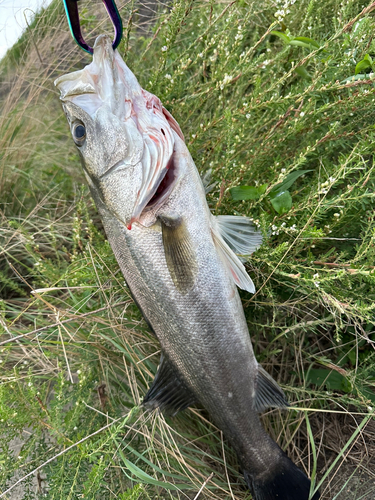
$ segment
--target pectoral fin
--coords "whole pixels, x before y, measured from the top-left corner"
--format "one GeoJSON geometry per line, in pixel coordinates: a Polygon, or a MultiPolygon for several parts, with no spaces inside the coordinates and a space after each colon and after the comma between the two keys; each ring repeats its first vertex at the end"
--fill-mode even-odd
{"type": "Polygon", "coordinates": [[[223,216],[215,216],[216,225],[223,239],[234,252],[239,255],[249,255],[259,248],[262,243],[262,235],[260,231],[255,228],[251,221],[247,217],[223,215],[223,216]]]}
{"type": "Polygon", "coordinates": [[[252,280],[246,271],[245,267],[237,256],[225,241],[220,232],[217,222],[213,218],[212,229],[212,234],[215,245],[219,254],[226,265],[234,281],[239,288],[249,291],[251,293],[255,293],[255,287],[252,280]]]}
{"type": "Polygon", "coordinates": [[[162,235],[166,261],[172,279],[176,287],[182,294],[186,294],[194,285],[198,268],[195,253],[190,236],[187,230],[186,224],[182,218],[174,218],[160,217],[162,229],[162,235]]]}
{"type": "Polygon", "coordinates": [[[287,408],[289,405],[284,393],[274,379],[258,364],[258,370],[255,389],[254,409],[259,412],[261,412],[268,408],[273,407],[287,408]]]}
{"type": "Polygon", "coordinates": [[[144,398],[143,403],[147,408],[152,409],[160,408],[161,410],[174,415],[180,411],[192,405],[196,402],[193,394],[182,379],[177,371],[164,355],[162,354],[158,370],[152,385],[144,398]]]}

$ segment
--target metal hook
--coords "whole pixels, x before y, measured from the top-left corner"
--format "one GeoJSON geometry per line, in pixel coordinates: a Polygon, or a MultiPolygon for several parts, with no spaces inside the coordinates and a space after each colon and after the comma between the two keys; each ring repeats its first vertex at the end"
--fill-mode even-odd
{"type": "MultiPolygon", "coordinates": [[[[86,43],[82,35],[81,30],[77,2],[80,0],[63,0],[68,21],[71,33],[76,43],[85,51],[93,55],[93,48],[86,43]]],[[[122,33],[123,29],[122,25],[122,21],[115,3],[114,0],[102,0],[114,27],[115,33],[115,37],[112,46],[115,51],[122,38],[122,33]]]]}

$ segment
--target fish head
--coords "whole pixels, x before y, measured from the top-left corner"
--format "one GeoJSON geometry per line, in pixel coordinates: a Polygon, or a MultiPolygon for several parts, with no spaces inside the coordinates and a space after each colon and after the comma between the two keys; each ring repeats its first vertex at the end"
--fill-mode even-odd
{"type": "Polygon", "coordinates": [[[133,222],[139,221],[143,212],[162,202],[170,193],[175,175],[170,175],[171,179],[166,183],[166,177],[171,166],[176,133],[182,138],[182,133],[177,123],[161,104],[159,99],[141,88],[136,78],[126,65],[117,51],[113,51],[111,39],[105,35],[100,35],[94,44],[93,62],[81,70],[60,77],[54,82],[61,94],[60,98],[69,124],[72,137],[77,147],[88,183],[95,199],[101,201],[110,212],[125,225],[130,228],[133,222]]]}
{"type": "MultiPolygon", "coordinates": [[[[120,77],[118,58],[112,48],[110,37],[101,36],[95,41],[93,62],[81,70],[58,78],[54,84],[60,89],[63,108],[67,118],[73,140],[78,150],[86,178],[95,199],[99,199],[122,223],[128,226],[132,217],[137,196],[142,184],[142,169],[141,160],[143,153],[143,138],[131,116],[131,103],[133,96],[133,85],[139,83],[120,77]]],[[[140,90],[135,88],[135,92],[140,90]]]]}

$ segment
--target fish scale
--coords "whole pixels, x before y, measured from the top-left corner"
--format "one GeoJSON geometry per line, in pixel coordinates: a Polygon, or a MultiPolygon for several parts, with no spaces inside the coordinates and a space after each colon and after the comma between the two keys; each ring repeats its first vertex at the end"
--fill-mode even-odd
{"type": "MultiPolygon", "coordinates": [[[[255,500],[309,500],[310,480],[286,455],[262,428],[258,413],[268,407],[286,407],[288,403],[281,389],[256,361],[237,286],[254,293],[255,288],[237,254],[250,254],[261,244],[261,238],[247,218],[227,216],[215,219],[208,208],[201,179],[185,143],[179,126],[157,97],[143,90],[117,51],[113,51],[109,37],[99,36],[95,43],[92,63],[81,71],[61,77],[56,81],[75,143],[78,148],[90,190],[102,219],[106,234],[133,297],[161,344],[162,355],[158,372],[143,402],[150,409],[159,408],[174,414],[192,404],[197,403],[204,407],[235,449],[246,481],[255,500]],[[79,125],[80,136],[74,133],[79,125]]],[[[312,500],[320,498],[316,492],[312,500]]]]}

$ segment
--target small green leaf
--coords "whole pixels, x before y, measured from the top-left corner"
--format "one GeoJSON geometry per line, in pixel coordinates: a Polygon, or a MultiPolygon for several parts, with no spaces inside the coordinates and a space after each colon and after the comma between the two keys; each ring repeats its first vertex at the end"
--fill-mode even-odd
{"type": "Polygon", "coordinates": [[[308,72],[305,66],[298,66],[295,70],[296,73],[303,78],[307,79],[311,79],[311,75],[308,72]]]}
{"type": "Polygon", "coordinates": [[[293,41],[298,41],[303,42],[308,45],[308,47],[312,46],[316,48],[320,48],[320,47],[319,43],[312,39],[307,37],[294,37],[293,41]]]}
{"type": "Polygon", "coordinates": [[[352,388],[350,381],[345,377],[336,371],[325,369],[310,369],[306,374],[306,381],[307,385],[313,384],[319,387],[326,386],[330,390],[334,391],[338,391],[347,393],[351,392],[352,388]]]}
{"type": "Polygon", "coordinates": [[[280,193],[273,193],[273,197],[270,192],[271,199],[271,203],[276,212],[281,215],[286,213],[291,209],[292,205],[292,199],[290,194],[288,190],[280,193]]]}
{"type": "Polygon", "coordinates": [[[126,446],[126,450],[128,450],[135,455],[141,460],[145,462],[146,464],[150,466],[157,472],[165,476],[169,476],[182,481],[185,479],[182,475],[174,474],[160,468],[147,459],[144,455],[140,453],[129,445],[128,443],[126,446]]]}
{"type": "Polygon", "coordinates": [[[354,75],[349,77],[345,79],[340,82],[341,85],[344,84],[356,81],[367,79],[369,78],[369,75],[367,74],[359,74],[354,76],[354,75]]]}
{"type": "Polygon", "coordinates": [[[119,451],[120,456],[128,470],[135,476],[137,477],[140,482],[157,486],[170,490],[175,491],[181,489],[189,489],[192,487],[189,485],[181,484],[175,485],[171,483],[168,483],[156,480],[151,476],[138,467],[127,459],[121,449],[119,451]]]}
{"type": "Polygon", "coordinates": [[[311,45],[301,41],[295,40],[293,40],[288,43],[293,46],[298,46],[310,49],[313,47],[311,45]]]}
{"type": "Polygon", "coordinates": [[[355,75],[356,75],[363,72],[367,69],[371,67],[371,63],[367,59],[363,59],[357,63],[355,70],[355,75]]]}
{"type": "MultiPolygon", "coordinates": [[[[366,387],[357,383],[356,384],[356,393],[360,394],[361,392],[366,398],[370,399],[375,405],[375,395],[373,391],[368,387],[366,387]]],[[[374,382],[371,383],[374,384],[374,382]]]]}
{"type": "Polygon", "coordinates": [[[370,64],[371,66],[373,63],[373,61],[370,55],[368,54],[366,54],[363,59],[364,60],[368,61],[370,64]]]}
{"type": "Polygon", "coordinates": [[[301,176],[307,173],[313,171],[311,170],[296,170],[287,175],[283,181],[275,186],[274,186],[270,192],[272,198],[272,194],[281,193],[289,189],[296,180],[301,176]]]}
{"type": "Polygon", "coordinates": [[[287,44],[290,42],[290,38],[284,33],[279,31],[271,31],[271,35],[272,34],[280,38],[287,44]]]}
{"type": "Polygon", "coordinates": [[[256,200],[260,198],[262,194],[266,191],[267,185],[268,184],[264,184],[256,187],[254,186],[237,186],[230,189],[231,196],[235,200],[256,200]]]}

